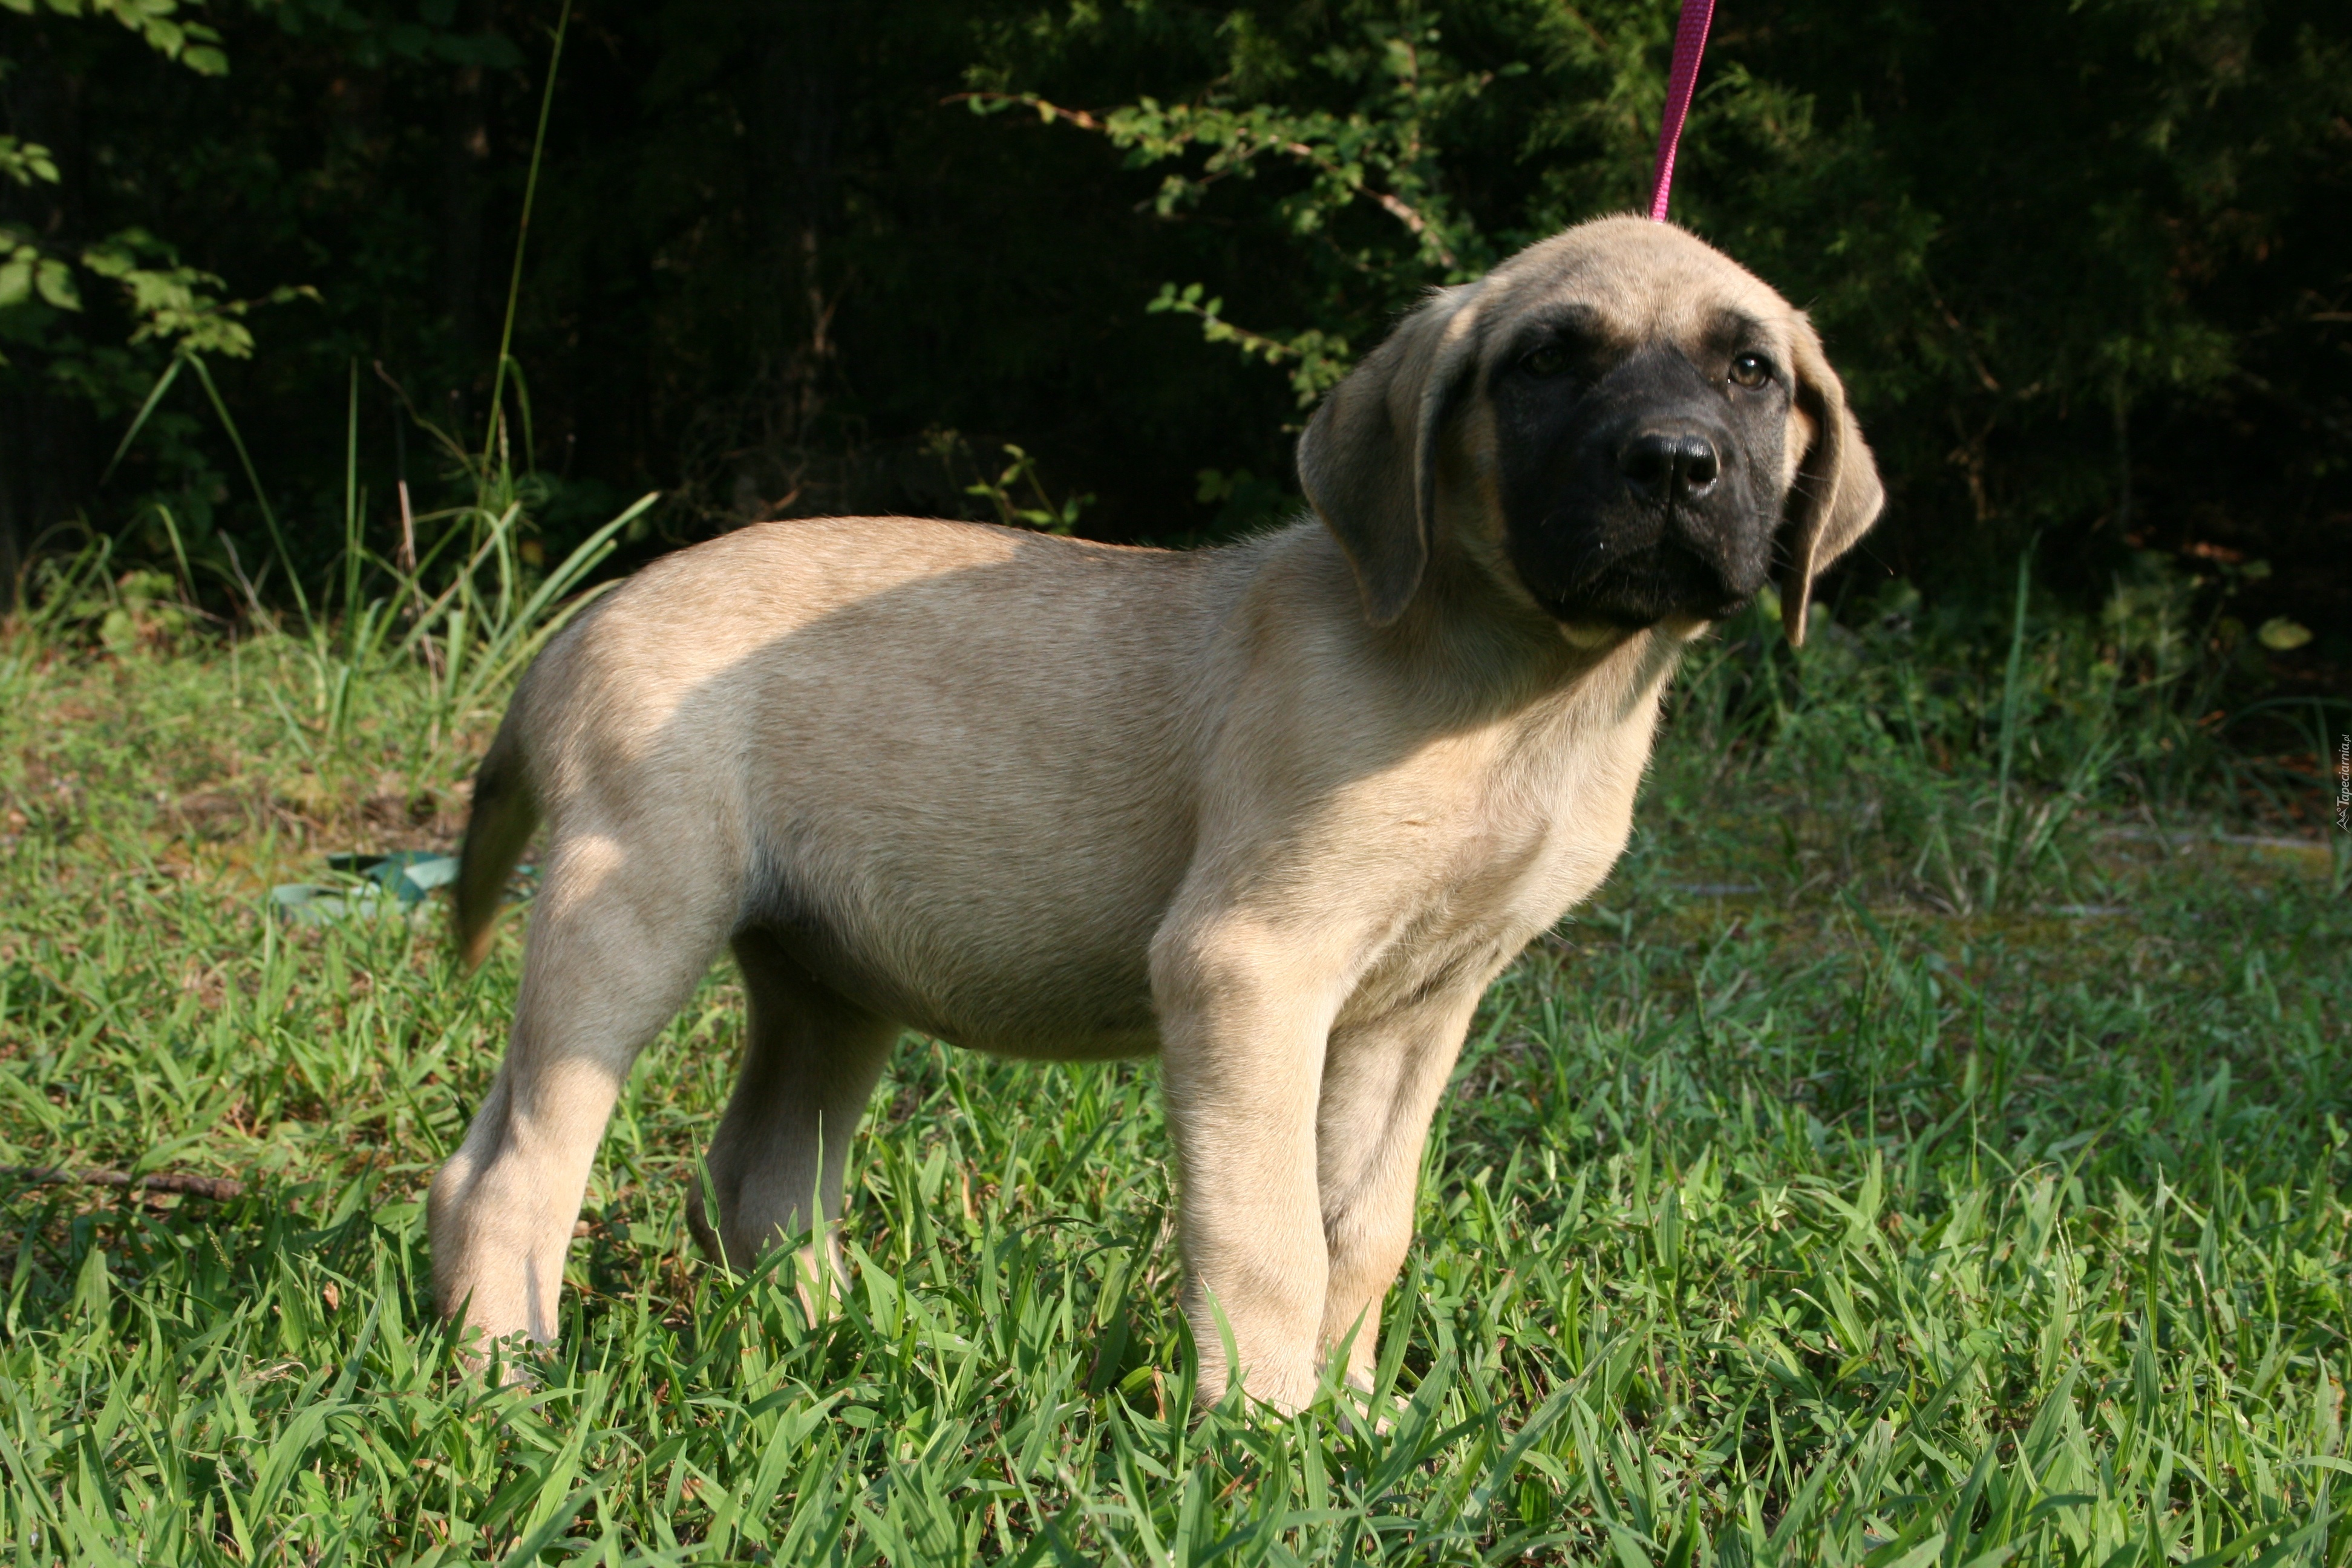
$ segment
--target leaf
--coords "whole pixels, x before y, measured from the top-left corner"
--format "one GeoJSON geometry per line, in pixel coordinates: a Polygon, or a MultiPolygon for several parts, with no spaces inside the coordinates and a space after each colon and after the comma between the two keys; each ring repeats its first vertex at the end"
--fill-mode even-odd
{"type": "Polygon", "coordinates": [[[593,1482],[577,1489],[515,1545],[503,1560],[503,1568],[519,1568],[537,1561],[540,1555],[562,1535],[597,1490],[593,1482]]]}
{"type": "Polygon", "coordinates": [[[104,1247],[91,1247],[77,1277],[72,1300],[73,1310],[86,1314],[102,1322],[109,1310],[111,1296],[109,1261],[104,1247]]]}
{"type": "Polygon", "coordinates": [[[2257,630],[2258,640],[2265,647],[2273,650],[2283,652],[2301,647],[2311,641],[2314,634],[2307,626],[2282,616],[2267,619],[2257,630]]]}
{"type": "Polygon", "coordinates": [[[48,148],[37,142],[24,142],[14,136],[0,134],[0,172],[19,184],[29,185],[37,181],[56,184],[60,177],[48,148]]]}
{"type": "Polygon", "coordinates": [[[47,302],[60,310],[80,310],[81,302],[68,266],[62,260],[52,258],[41,259],[35,277],[38,292],[47,302]]]}

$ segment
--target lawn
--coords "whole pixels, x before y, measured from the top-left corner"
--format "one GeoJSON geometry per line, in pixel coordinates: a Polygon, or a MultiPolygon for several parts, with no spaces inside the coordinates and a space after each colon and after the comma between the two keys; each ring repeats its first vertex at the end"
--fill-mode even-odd
{"type": "Polygon", "coordinates": [[[386,662],[352,675],[314,643],[121,625],[69,646],[0,645],[0,1164],[8,1267],[0,1342],[0,1555],[32,1563],[2336,1563],[2352,1556],[2343,1383],[2352,1356],[2352,918],[2342,847],[2285,817],[2124,787],[2128,737],[2062,700],[2063,642],[2018,639],[2004,687],[1928,679],[1873,697],[1831,639],[1799,687],[1740,673],[1727,646],[1676,705],[1627,858],[1598,898],[1512,966],[1484,1006],[1431,1142],[1412,1258],[1391,1300],[1378,1368],[1392,1418],[1372,1425],[1330,1400],[1291,1420],[1194,1400],[1167,1215],[1171,1174],[1150,1068],[1010,1065],[908,1037],[857,1139],[848,1223],[854,1284],[813,1321],[787,1279],[726,1277],[692,1253],[680,1214],[727,1086],[741,1006],[723,969],[639,1064],[605,1142],[572,1260],[562,1348],[520,1387],[469,1377],[431,1313],[421,1194],[495,1068],[520,955],[515,921],[478,973],[454,968],[440,910],[294,923],[271,911],[272,884],[323,880],[330,851],[446,847],[463,821],[462,756],[494,714],[425,717],[423,677],[386,662]],[[234,1178],[234,1197],[31,1180],[58,1168],[234,1178]]]}

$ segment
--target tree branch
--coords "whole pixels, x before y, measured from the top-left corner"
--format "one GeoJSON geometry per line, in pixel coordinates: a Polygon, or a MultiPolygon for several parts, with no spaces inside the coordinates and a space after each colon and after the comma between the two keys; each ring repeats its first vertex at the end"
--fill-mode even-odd
{"type": "MultiPolygon", "coordinates": [[[[1086,110],[1066,108],[1030,93],[964,92],[941,100],[942,104],[962,102],[997,106],[1016,104],[1034,110],[1046,124],[1060,120],[1091,132],[1108,134],[1112,128],[1102,119],[1086,110]]],[[[1441,263],[1451,269],[1458,264],[1450,247],[1432,235],[1426,218],[1415,208],[1394,194],[1375,190],[1359,181],[1351,181],[1350,188],[1366,195],[1404,225],[1416,239],[1429,245],[1441,263]]],[[[1341,167],[1310,144],[1294,140],[1259,142],[1259,147],[1272,147],[1326,173],[1339,175],[1341,167]]],[[[1239,152],[1239,158],[1249,158],[1252,151],[1245,144],[1239,152]]]]}

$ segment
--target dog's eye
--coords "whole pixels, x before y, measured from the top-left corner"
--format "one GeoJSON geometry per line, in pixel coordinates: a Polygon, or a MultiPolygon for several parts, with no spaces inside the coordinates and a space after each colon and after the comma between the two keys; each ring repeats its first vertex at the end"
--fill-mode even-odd
{"type": "Polygon", "coordinates": [[[1539,378],[1556,377],[1569,368],[1570,360],[1568,353],[1558,344],[1546,344],[1528,353],[1519,363],[1520,368],[1530,375],[1539,378]]]}
{"type": "Polygon", "coordinates": [[[1750,389],[1764,385],[1772,376],[1772,365],[1761,354],[1743,352],[1731,361],[1728,378],[1737,385],[1750,389]]]}

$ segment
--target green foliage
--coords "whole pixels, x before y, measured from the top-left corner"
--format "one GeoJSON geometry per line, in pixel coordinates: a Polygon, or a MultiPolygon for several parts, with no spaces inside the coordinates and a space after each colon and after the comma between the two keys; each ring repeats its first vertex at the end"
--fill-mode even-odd
{"type": "Polygon", "coordinates": [[[28,185],[38,180],[55,184],[58,180],[58,172],[48,149],[37,143],[26,142],[15,136],[0,136],[0,174],[19,184],[28,185]]]}
{"type": "Polygon", "coordinates": [[[1007,443],[1003,454],[1012,460],[992,479],[984,478],[966,487],[965,494],[987,500],[995,513],[995,521],[1006,526],[1025,527],[1065,535],[1074,532],[1085,508],[1095,500],[1092,495],[1070,496],[1056,504],[1045,489],[1034,458],[1019,446],[1007,443]],[[1018,492],[1025,485],[1036,504],[1024,506],[1018,492]]]}
{"type": "Polygon", "coordinates": [[[1777,818],[1785,857],[1823,875],[1962,913],[2053,899],[2093,905],[2106,900],[2095,869],[2082,862],[2078,819],[2135,817],[2150,824],[2200,813],[2232,826],[2305,830],[2321,826],[2319,759],[2352,717],[2352,705],[2332,695],[2281,695],[2229,716],[2217,700],[2261,648],[2230,611],[2236,592],[2262,577],[2256,562],[2211,597],[2164,559],[2144,553],[2115,577],[2102,610],[2088,616],[2035,592],[2030,562],[2020,562],[2009,606],[1931,605],[1911,584],[1895,583],[1835,623],[1817,606],[1815,635],[1801,656],[1786,647],[1772,594],[1697,652],[1674,695],[1678,722],[1711,762],[1702,792],[1734,777],[1789,808],[1777,818]]]}
{"type": "MultiPolygon", "coordinates": [[[[0,670],[0,1164],[236,1175],[247,1192],[225,1203],[0,1180],[13,1240],[0,1325],[0,1536],[26,1562],[1410,1562],[2336,1563],[2345,1554],[2343,1375],[2352,1307],[2346,1081],[2352,926],[2318,857],[2175,829],[2169,847],[2080,812],[2054,834],[2072,875],[1967,915],[1838,859],[1844,784],[1805,750],[1862,689],[1815,645],[1780,729],[1719,730],[1737,659],[1703,671],[1671,726],[1633,852],[1599,899],[1510,970],[1484,1007],[1429,1149],[1416,1245],[1382,1329],[1383,1426],[1335,1395],[1289,1422],[1193,1401],[1168,1225],[1167,1141],[1149,1067],[1011,1065],[908,1038],[853,1152],[853,1288],[814,1314],[779,1272],[730,1278],[687,1252],[681,1208],[741,1037],[739,988],[717,975],[633,1074],[595,1169],[568,1274],[562,1349],[509,1389],[466,1375],[432,1316],[420,1192],[489,1082],[518,977],[514,932],[475,976],[450,965],[437,921],[364,917],[297,929],[266,913],[267,885],[362,837],[427,832],[371,803],[432,697],[414,664],[372,675],[342,762],[324,752],[309,645],[265,636],[106,653],[53,640],[0,670]]],[[[1955,737],[2044,701],[2038,611],[2005,695],[2011,627],[1994,616],[1981,658],[1943,646],[1955,737]]],[[[2018,746],[2011,788],[2068,770],[2018,746]]]]}
{"type": "MultiPolygon", "coordinates": [[[[14,437],[66,454],[1,497],[18,546],[75,513],[153,553],[162,503],[200,555],[276,553],[217,420],[184,378],[110,473],[106,460],[170,360],[143,296],[82,266],[107,236],[157,236],[136,261],[226,336],[204,349],[285,513],[287,552],[315,593],[339,553],[344,371],[376,362],[441,424],[483,422],[509,355],[536,373],[538,428],[516,467],[551,476],[550,542],[563,552],[631,496],[661,489],[646,550],[776,511],[996,512],[927,454],[930,431],[957,429],[976,453],[1020,446],[1053,495],[1095,495],[1080,526],[1104,539],[1195,539],[1244,520],[1196,494],[1201,469],[1284,477],[1298,413],[1419,297],[1571,220],[1636,205],[1647,180],[1675,7],[1659,0],[1552,4],[1129,5],[644,5],[594,18],[550,73],[558,5],[513,11],[289,0],[206,12],[238,74],[202,79],[91,16],[9,15],[10,108],[0,218],[29,253],[0,315],[14,437]],[[494,331],[532,181],[537,205],[506,353],[494,331]],[[277,299],[291,284],[316,289],[296,310],[245,315],[216,300],[277,299]],[[560,78],[537,165],[530,149],[551,74],[560,78]],[[229,366],[225,350],[266,321],[257,354],[229,366]]],[[[1969,12],[1772,0],[1720,17],[1680,167],[1676,216],[1805,305],[1825,330],[1890,478],[1891,513],[1850,572],[1865,594],[1890,570],[1936,598],[2005,605],[2016,554],[2038,534],[2040,583],[2089,610],[2135,552],[2220,548],[2279,567],[2233,611],[2312,628],[2309,645],[2272,647],[2284,676],[2340,663],[2352,593],[2336,539],[2346,393],[2352,21],[2319,0],[2136,0],[1969,12]]],[[[378,551],[394,535],[396,479],[430,509],[465,498],[466,475],[406,470],[394,401],[365,381],[360,460],[378,551]]]]}
{"type": "MultiPolygon", "coordinates": [[[[484,444],[478,455],[402,401],[405,418],[441,449],[452,476],[470,479],[471,497],[457,505],[416,514],[400,481],[401,547],[389,560],[367,547],[359,457],[360,382],[357,364],[349,365],[342,496],[342,549],[316,610],[240,426],[222,395],[205,355],[249,356],[253,341],[238,321],[245,305],[221,306],[192,287],[208,279],[186,268],[142,269],[134,258],[153,242],[136,235],[92,251],[92,268],[124,282],[142,320],[131,341],[177,340],[116,451],[119,464],[152,421],[184,369],[200,384],[245,475],[274,557],[300,619],[322,747],[288,713],[288,738],[305,757],[341,756],[353,738],[354,694],[387,669],[423,668],[425,702],[407,739],[404,765],[413,778],[436,778],[448,764],[452,741],[506,695],[541,646],[593,596],[578,593],[656,498],[649,494],[601,524],[550,570],[529,510],[544,506],[550,487],[528,464],[532,447],[528,385],[508,354],[524,253],[516,256],[484,444]],[[509,401],[520,410],[524,467],[517,468],[509,421],[509,401]],[[334,588],[341,588],[341,625],[328,620],[334,588]]],[[[36,647],[58,627],[87,620],[79,596],[91,580],[104,586],[113,542],[99,536],[68,565],[40,563],[45,594],[22,635],[36,647]]],[[[158,581],[194,596],[199,587],[173,508],[157,497],[148,506],[170,539],[178,581],[136,571],[108,589],[110,600],[158,581]]],[[[236,586],[255,623],[275,627],[276,618],[225,536],[213,554],[200,531],[196,561],[236,586]]],[[[559,23],[530,175],[534,179],[568,9],[559,23]]],[[[109,647],[116,646],[122,609],[110,608],[103,634],[109,647]]]]}
{"type": "Polygon", "coordinates": [[[38,563],[34,573],[36,607],[16,620],[7,658],[0,662],[0,677],[12,677],[56,646],[100,648],[121,658],[143,649],[171,649],[198,623],[200,614],[187,605],[180,582],[163,573],[134,568],[117,578],[110,572],[114,552],[110,540],[95,538],[73,557],[50,556],[38,563]]]}
{"type": "MultiPolygon", "coordinates": [[[[1260,29],[1246,12],[1234,14],[1229,29],[1233,73],[1211,84],[1200,102],[1164,104],[1150,96],[1100,116],[1060,107],[1032,93],[966,95],[976,111],[1030,108],[1045,122],[1062,121],[1104,134],[1137,169],[1178,164],[1161,178],[1152,208],[1163,217],[1198,211],[1219,181],[1253,179],[1261,162],[1286,163],[1305,179],[1269,195],[1266,216],[1302,246],[1323,287],[1307,305],[1327,322],[1362,316],[1362,305],[1349,299],[1367,279],[1391,301],[1407,299],[1419,281],[1453,281],[1480,274],[1498,258],[1470,218],[1453,208],[1441,161],[1448,130],[1497,77],[1525,73],[1517,61],[1497,71],[1465,72],[1434,48],[1441,30],[1417,11],[1391,16],[1359,5],[1350,14],[1356,34],[1298,61],[1285,49],[1298,44],[1260,29]],[[1343,112],[1248,100],[1244,83],[1287,89],[1311,71],[1351,100],[1343,112]],[[1403,230],[1384,244],[1341,234],[1339,219],[1361,200],[1389,215],[1403,230]]],[[[1165,285],[1147,309],[1194,316],[1210,342],[1230,342],[1270,364],[1286,364],[1300,406],[1309,405],[1343,376],[1352,361],[1348,337],[1316,327],[1269,337],[1224,321],[1221,298],[1202,301],[1202,284],[1165,285]]]]}
{"type": "Polygon", "coordinates": [[[1223,300],[1217,296],[1202,300],[1203,287],[1196,282],[1179,289],[1169,283],[1145,308],[1151,313],[1174,312],[1199,320],[1204,342],[1234,344],[1246,356],[1258,358],[1269,364],[1290,364],[1289,377],[1301,408],[1309,407],[1339,383],[1352,366],[1354,355],[1348,339],[1315,328],[1274,338],[1239,327],[1223,318],[1223,300]]]}
{"type": "MultiPolygon", "coordinates": [[[[203,76],[220,76],[227,71],[227,59],[218,47],[220,34],[210,26],[184,18],[181,0],[0,0],[6,9],[29,16],[43,9],[61,16],[110,17],[157,54],[203,76]]],[[[55,181],[54,170],[43,177],[55,181]]]]}
{"type": "Polygon", "coordinates": [[[179,263],[173,252],[140,229],[125,229],[85,248],[70,259],[47,253],[37,244],[0,234],[0,244],[11,246],[0,261],[0,340],[49,351],[45,367],[55,384],[96,392],[108,377],[103,361],[68,347],[56,336],[59,312],[79,312],[84,308],[74,268],[118,286],[126,313],[135,323],[128,341],[132,346],[152,342],[174,346],[177,353],[250,357],[256,344],[243,319],[255,306],[317,297],[315,290],[300,286],[280,287],[258,300],[221,300],[209,291],[223,287],[219,277],[179,263]]]}
{"type": "MultiPolygon", "coordinates": [[[[121,230],[74,253],[59,254],[34,232],[17,224],[0,226],[0,341],[29,342],[52,350],[51,374],[68,383],[89,375],[88,367],[45,340],[47,322],[39,313],[21,320],[22,309],[37,299],[54,311],[79,312],[83,308],[75,267],[120,285],[135,326],[131,342],[181,340],[192,351],[249,355],[254,341],[237,318],[250,307],[244,301],[226,305],[199,290],[222,285],[214,274],[178,264],[171,250],[136,226],[121,230]],[[142,265],[155,258],[165,266],[142,265]]],[[[180,17],[180,0],[0,0],[10,10],[29,16],[43,9],[62,16],[110,17],[140,38],[153,52],[201,76],[225,75],[228,66],[215,28],[180,17]]],[[[59,184],[60,172],[50,148],[13,136],[0,137],[0,174],[19,186],[59,184]]],[[[310,291],[286,286],[270,296],[273,302],[310,291]]],[[[0,57],[0,80],[17,70],[18,62],[0,57]]]]}
{"type": "Polygon", "coordinates": [[[37,289],[41,300],[60,310],[79,310],[79,300],[68,264],[58,259],[42,257],[37,247],[19,241],[7,253],[5,261],[0,261],[0,308],[21,305],[32,298],[37,289]]]}
{"type": "MultiPolygon", "coordinates": [[[[241,319],[257,303],[283,303],[298,298],[317,299],[316,290],[300,286],[281,286],[258,300],[222,301],[204,291],[224,286],[217,276],[178,264],[170,250],[142,231],[131,228],[85,250],[80,262],[89,272],[121,285],[130,315],[138,322],[129,340],[133,345],[152,341],[171,345],[186,354],[215,353],[233,358],[250,357],[255,341],[241,319]],[[161,259],[166,266],[142,266],[142,259],[161,259]]],[[[78,300],[64,308],[79,309],[78,300]]]]}

